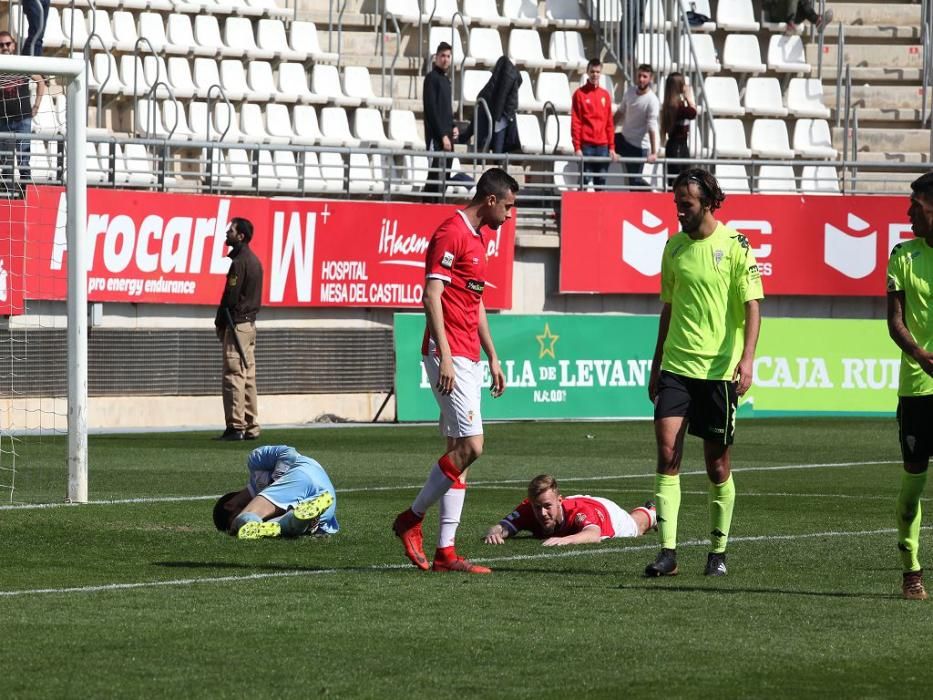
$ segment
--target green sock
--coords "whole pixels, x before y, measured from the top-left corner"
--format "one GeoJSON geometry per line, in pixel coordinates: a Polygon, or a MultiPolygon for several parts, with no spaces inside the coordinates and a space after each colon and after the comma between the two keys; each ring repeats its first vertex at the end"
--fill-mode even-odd
{"type": "Polygon", "coordinates": [[[905,571],[916,571],[921,569],[918,558],[919,539],[921,520],[921,505],[920,500],[927,478],[927,472],[913,474],[905,471],[902,475],[902,481],[896,504],[896,515],[898,535],[898,548],[902,563],[905,571]]]}
{"type": "Polygon", "coordinates": [[[725,553],[732,518],[735,499],[735,490],[734,481],[730,473],[729,479],[720,484],[710,484],[708,495],[708,499],[712,553],[725,553]]]}
{"type": "Polygon", "coordinates": [[[662,548],[671,549],[676,549],[677,537],[677,525],[681,496],[679,475],[656,474],[655,481],[657,518],[662,548]]]}

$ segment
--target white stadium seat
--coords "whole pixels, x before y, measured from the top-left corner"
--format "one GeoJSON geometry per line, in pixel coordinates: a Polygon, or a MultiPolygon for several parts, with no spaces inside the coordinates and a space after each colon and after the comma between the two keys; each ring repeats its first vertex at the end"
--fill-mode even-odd
{"type": "Polygon", "coordinates": [[[404,147],[404,143],[390,139],[386,135],[381,112],[374,108],[357,108],[354,113],[352,134],[359,140],[362,145],[381,148],[400,149],[404,147]]]}
{"type": "Polygon", "coordinates": [[[546,0],[546,6],[545,17],[551,26],[554,26],[560,29],[574,29],[581,30],[589,28],[589,22],[584,13],[579,0],[546,0]]]}
{"type": "Polygon", "coordinates": [[[643,33],[636,37],[636,59],[639,64],[649,64],[655,72],[668,72],[676,68],[672,59],[671,48],[664,34],[658,33],[647,34],[643,33]]]}
{"type": "Polygon", "coordinates": [[[806,60],[805,51],[801,37],[795,34],[790,36],[783,34],[771,36],[768,52],[768,69],[778,72],[809,73],[811,69],[810,65],[806,60]]]}
{"type": "Polygon", "coordinates": [[[344,93],[350,97],[360,99],[369,106],[385,108],[392,106],[392,97],[378,97],[374,92],[369,71],[365,66],[344,66],[344,75],[343,79],[344,93]]]}
{"type": "Polygon", "coordinates": [[[216,56],[216,49],[200,45],[195,39],[191,18],[185,14],[174,13],[169,15],[167,19],[166,36],[168,41],[174,45],[186,48],[186,53],[196,56],[216,56]]]}
{"type": "Polygon", "coordinates": [[[266,105],[263,114],[266,132],[272,136],[284,139],[290,142],[295,142],[297,135],[294,131],[288,107],[284,104],[276,104],[272,103],[266,105]]]}
{"type": "Polygon", "coordinates": [[[777,78],[771,77],[750,77],[746,82],[744,100],[746,112],[758,116],[786,117],[788,111],[783,104],[780,84],[777,78]]]}
{"type": "Polygon", "coordinates": [[[799,118],[809,118],[828,119],[831,114],[830,109],[823,103],[823,89],[821,80],[808,78],[792,78],[789,82],[786,95],[787,110],[799,118]]]}
{"type": "Polygon", "coordinates": [[[765,71],[766,67],[762,62],[758,40],[756,36],[743,34],[729,34],[725,40],[723,51],[722,67],[732,72],[757,74],[765,71]]]}
{"type": "Polygon", "coordinates": [[[340,106],[355,107],[360,105],[362,101],[360,98],[347,96],[343,91],[337,66],[322,64],[315,64],[312,69],[311,80],[312,92],[326,96],[329,102],[340,106]]]}
{"type": "Polygon", "coordinates": [[[763,118],[754,120],[751,133],[750,144],[753,155],[763,158],[772,159],[794,159],[794,151],[790,146],[786,122],[782,119],[771,119],[763,118]]]}
{"type": "Polygon", "coordinates": [[[316,145],[321,143],[323,136],[320,131],[317,111],[313,105],[297,104],[292,109],[292,121],[293,129],[296,135],[294,142],[304,145],[316,145]]]}
{"type": "Polygon", "coordinates": [[[550,101],[558,112],[571,112],[572,97],[569,80],[566,73],[543,72],[539,74],[536,86],[536,94],[538,101],[543,102],[550,101]]]}
{"type": "Polygon", "coordinates": [[[556,62],[545,58],[543,52],[539,32],[534,29],[511,29],[508,45],[508,56],[516,65],[530,68],[545,69],[552,69],[556,66],[556,62]]]}
{"type": "Polygon", "coordinates": [[[286,102],[298,102],[306,104],[327,104],[327,96],[319,95],[309,89],[308,82],[308,77],[304,66],[298,63],[280,63],[278,67],[276,100],[286,102]]]}
{"type": "Polygon", "coordinates": [[[500,15],[496,5],[496,0],[463,0],[463,12],[471,18],[471,22],[491,27],[508,26],[511,22],[510,18],[500,15]]]}
{"type": "Polygon", "coordinates": [[[460,87],[461,87],[462,98],[465,105],[475,105],[478,94],[490,79],[492,75],[491,70],[474,70],[472,69],[463,71],[460,87]]]}
{"type": "Polygon", "coordinates": [[[360,145],[359,140],[352,135],[350,129],[346,111],[340,107],[326,107],[321,110],[320,118],[321,140],[322,145],[356,147],[360,145]]]}
{"type": "Polygon", "coordinates": [[[570,115],[558,115],[555,120],[554,115],[548,115],[545,121],[545,153],[550,154],[556,153],[569,154],[573,154],[573,149],[571,133],[571,119],[570,115]]]}
{"type": "Polygon", "coordinates": [[[746,167],[742,165],[724,164],[717,164],[715,168],[715,176],[723,192],[737,194],[745,194],[750,193],[750,189],[746,167]]]}
{"type": "Polygon", "coordinates": [[[258,23],[257,38],[257,46],[264,51],[271,51],[274,58],[284,61],[293,61],[304,62],[308,57],[306,52],[291,49],[288,44],[284,23],[278,19],[260,19],[258,23]]]}
{"type": "Polygon", "coordinates": [[[759,24],[754,18],[754,12],[751,0],[719,0],[717,4],[716,19],[717,26],[730,32],[757,32],[760,28],[759,24]]]}
{"type": "Polygon", "coordinates": [[[533,81],[528,71],[521,70],[520,74],[522,81],[519,87],[518,98],[518,107],[520,111],[527,112],[540,112],[543,108],[543,103],[535,97],[533,81]]]}
{"type": "Polygon", "coordinates": [[[424,147],[424,138],[417,132],[417,121],[413,111],[408,110],[392,109],[389,115],[389,137],[396,141],[404,143],[406,148],[415,149],[420,149],[424,147]]]}
{"type": "Polygon", "coordinates": [[[257,46],[253,32],[251,20],[245,17],[227,17],[224,24],[224,42],[229,48],[238,51],[241,55],[250,59],[271,60],[276,55],[272,49],[261,49],[257,46]]]}
{"type": "Polygon", "coordinates": [[[715,49],[712,36],[705,34],[697,34],[688,36],[682,33],[680,47],[680,61],[687,68],[695,68],[706,74],[714,74],[719,72],[722,68],[715,49]],[[690,43],[692,39],[693,54],[690,50],[690,43]],[[694,63],[694,53],[697,59],[694,63]]]}
{"type": "Polygon", "coordinates": [[[726,77],[710,76],[704,82],[706,103],[712,115],[717,116],[744,116],[745,108],[741,106],[737,82],[733,77],[726,77]]]}
{"type": "Polygon", "coordinates": [[[487,27],[475,27],[470,30],[469,39],[469,57],[475,65],[493,66],[504,53],[500,35],[498,29],[487,27]]]}
{"type": "Polygon", "coordinates": [[[586,70],[588,60],[584,46],[582,35],[575,31],[558,31],[552,33],[549,42],[549,58],[557,63],[563,70],[578,71],[582,72],[586,70]]]}
{"type": "Polygon", "coordinates": [[[840,192],[837,169],[832,166],[804,166],[802,171],[801,180],[801,192],[805,194],[835,194],[840,192]]]}
{"type": "Polygon", "coordinates": [[[832,144],[832,135],[828,122],[823,119],[798,119],[795,125],[793,139],[793,147],[797,154],[804,158],[817,159],[834,159],[839,154],[832,144]]]}
{"type": "Polygon", "coordinates": [[[503,10],[503,15],[510,19],[511,26],[516,27],[528,28],[535,27],[543,27],[547,25],[547,19],[539,15],[537,0],[503,0],[502,4],[503,10]]]}
{"type": "Polygon", "coordinates": [[[744,127],[740,119],[721,118],[712,120],[716,139],[715,144],[717,157],[734,158],[749,158],[752,154],[746,143],[744,127]]]}
{"type": "Polygon", "coordinates": [[[247,68],[247,82],[250,92],[250,99],[256,101],[268,101],[276,98],[274,77],[271,63],[266,61],[249,61],[247,68]]]}
{"type": "Polygon", "coordinates": [[[289,48],[295,51],[302,52],[317,62],[337,63],[338,58],[336,53],[324,51],[320,44],[316,26],[313,22],[300,20],[291,22],[289,33],[289,48]]]}
{"type": "Polygon", "coordinates": [[[516,124],[523,154],[524,153],[539,154],[544,152],[544,144],[542,138],[540,123],[537,116],[526,114],[516,114],[516,124]]]}
{"type": "Polygon", "coordinates": [[[797,189],[794,168],[790,165],[761,165],[758,170],[757,185],[756,191],[763,193],[796,193],[797,189]]]}

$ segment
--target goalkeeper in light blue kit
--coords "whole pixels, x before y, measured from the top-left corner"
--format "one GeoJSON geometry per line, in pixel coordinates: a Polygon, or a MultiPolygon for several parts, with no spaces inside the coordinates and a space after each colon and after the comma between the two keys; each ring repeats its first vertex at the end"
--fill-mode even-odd
{"type": "Polygon", "coordinates": [[[298,452],[295,448],[285,445],[256,447],[248,456],[249,481],[245,489],[225,494],[216,503],[212,512],[215,527],[242,540],[252,540],[270,537],[297,537],[303,535],[330,535],[339,532],[339,525],[335,516],[336,496],[334,487],[324,468],[316,461],[298,452]]]}

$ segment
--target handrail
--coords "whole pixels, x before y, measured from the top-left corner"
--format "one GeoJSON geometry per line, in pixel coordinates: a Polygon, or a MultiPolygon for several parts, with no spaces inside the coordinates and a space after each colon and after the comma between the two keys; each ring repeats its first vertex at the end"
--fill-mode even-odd
{"type": "MultiPolygon", "coordinates": [[[[155,105],[156,96],[156,90],[159,86],[164,87],[168,94],[168,98],[173,102],[175,109],[175,122],[164,138],[166,140],[171,140],[177,128],[179,120],[179,104],[172,87],[165,81],[161,81],[155,82],[147,95],[150,101],[150,105],[155,105]]],[[[163,121],[163,125],[167,130],[167,126],[163,121]]]]}
{"type": "MultiPolygon", "coordinates": [[[[457,11],[452,17],[451,22],[451,37],[452,57],[453,55],[453,49],[456,45],[455,36],[460,36],[457,30],[457,22],[459,17],[460,23],[466,32],[466,41],[461,41],[461,48],[462,56],[458,70],[461,76],[461,78],[469,51],[469,33],[465,19],[461,12],[457,11]]],[[[451,94],[456,94],[456,73],[454,70],[454,63],[452,59],[450,70],[451,94]]],[[[459,119],[462,120],[463,114],[463,105],[461,100],[458,110],[459,119]]],[[[436,0],[435,1],[435,11],[436,9],[436,0]]]]}
{"type": "MultiPolygon", "coordinates": [[[[822,74],[823,52],[824,43],[825,25],[822,25],[817,32],[817,78],[822,80],[822,74]]],[[[821,19],[825,12],[825,4],[826,0],[820,0],[820,5],[819,12],[821,19]]],[[[811,39],[812,37],[812,32],[815,30],[811,22],[811,39]]]]}
{"type": "Polygon", "coordinates": [[[138,107],[139,95],[137,86],[139,69],[142,69],[144,79],[146,73],[142,55],[139,50],[141,45],[146,45],[154,58],[156,75],[153,84],[161,81],[161,68],[158,59],[159,58],[148,38],[144,37],[139,37],[134,44],[133,54],[134,60],[133,96],[134,102],[133,107],[135,111],[138,107]]]}
{"type": "MultiPolygon", "coordinates": [[[[83,52],[86,68],[89,74],[92,69],[90,57],[91,43],[96,38],[100,44],[103,52],[108,58],[107,63],[107,72],[104,81],[98,81],[98,86],[96,90],[96,124],[97,128],[103,128],[103,93],[105,87],[112,77],[114,63],[111,51],[104,43],[101,36],[93,30],[88,36],[83,48],[83,52]]],[[[96,31],[96,16],[93,24],[96,31]]],[[[89,109],[90,104],[85,105],[89,109]]]]}
{"type": "Polygon", "coordinates": [[[395,14],[390,11],[384,10],[382,17],[381,66],[381,96],[386,97],[385,83],[386,71],[386,59],[385,52],[387,20],[390,20],[394,26],[396,37],[396,45],[395,52],[390,67],[390,84],[389,96],[394,96],[395,92],[395,66],[399,56],[402,40],[400,28],[395,14]]]}
{"type": "Polygon", "coordinates": [[[494,133],[495,124],[493,123],[491,111],[486,100],[482,97],[478,97],[476,105],[477,109],[481,106],[485,113],[487,122],[490,126],[482,149],[478,149],[478,132],[477,128],[478,123],[478,119],[474,118],[474,153],[484,152],[488,152],[489,146],[493,137],[494,133]]]}
{"type": "Polygon", "coordinates": [[[839,21],[839,32],[837,38],[837,55],[836,78],[836,126],[839,127],[842,122],[842,115],[839,108],[842,88],[843,72],[843,59],[845,51],[845,26],[839,21]]]}
{"type": "Polygon", "coordinates": [[[853,115],[852,120],[853,124],[852,139],[852,154],[851,161],[853,170],[852,181],[853,189],[857,188],[859,167],[857,159],[858,151],[858,105],[853,105],[853,115]]]}
{"type": "MultiPolygon", "coordinates": [[[[622,12],[622,0],[591,0],[584,5],[597,40],[605,52],[605,60],[615,62],[626,82],[633,81],[632,69],[634,53],[634,47],[629,44],[643,10],[641,2],[631,3],[632,12],[622,12]]],[[[596,54],[600,53],[598,48],[596,54]]]]}
{"type": "Polygon", "coordinates": [[[164,87],[175,107],[175,123],[172,128],[163,138],[163,143],[160,148],[161,154],[157,178],[157,183],[160,187],[164,187],[167,165],[170,160],[168,142],[173,136],[178,124],[178,102],[171,87],[167,82],[161,80],[154,82],[147,95],[148,100],[147,131],[151,133],[153,138],[156,137],[155,128],[157,116],[156,111],[156,102],[158,87],[164,87]]]}
{"type": "Polygon", "coordinates": [[[713,117],[705,93],[705,84],[702,72],[699,68],[699,63],[688,19],[683,5],[678,2],[680,19],[679,24],[680,31],[688,38],[686,44],[690,53],[690,60],[685,64],[680,54],[681,43],[678,38],[673,48],[675,53],[673,58],[684,75],[689,78],[693,89],[695,102],[698,108],[695,123],[696,128],[712,142],[705,145],[710,154],[715,158],[717,146],[715,129],[713,127],[713,117]]]}
{"type": "MultiPolygon", "coordinates": [[[[843,142],[842,155],[843,161],[849,160],[849,148],[851,120],[851,80],[850,65],[846,63],[844,71],[846,88],[844,94],[843,107],[842,112],[844,116],[843,127],[843,142]]],[[[845,183],[845,168],[843,168],[843,186],[845,183]]],[[[837,115],[839,111],[839,104],[837,101],[837,115]]]]}
{"type": "MultiPolygon", "coordinates": [[[[551,155],[556,155],[560,141],[560,122],[555,105],[549,100],[543,104],[543,132],[546,139],[548,119],[553,116],[556,124],[556,137],[551,155]]],[[[546,150],[546,143],[545,145],[545,152],[546,150]]]]}
{"type": "Polygon", "coordinates": [[[231,126],[233,118],[232,115],[234,110],[230,101],[226,95],[222,86],[218,84],[214,84],[209,86],[206,99],[207,121],[207,126],[206,141],[211,141],[210,132],[213,118],[212,101],[212,95],[216,92],[223,99],[227,106],[230,117],[228,118],[227,125],[223,132],[219,132],[214,124],[215,129],[220,134],[217,141],[223,141],[231,126]]]}
{"type": "MultiPolygon", "coordinates": [[[[930,114],[928,110],[928,97],[933,79],[933,68],[929,65],[933,57],[933,45],[931,45],[931,33],[932,33],[930,11],[926,2],[922,4],[924,17],[921,25],[922,39],[922,68],[921,91],[921,124],[927,121],[930,114]]],[[[931,160],[933,160],[933,148],[931,148],[931,160]]],[[[931,145],[933,145],[933,134],[931,134],[931,145]]]]}
{"type": "Polygon", "coordinates": [[[343,32],[343,17],[346,10],[347,0],[343,0],[338,16],[337,37],[337,65],[338,69],[342,66],[343,60],[342,46],[343,32]]]}

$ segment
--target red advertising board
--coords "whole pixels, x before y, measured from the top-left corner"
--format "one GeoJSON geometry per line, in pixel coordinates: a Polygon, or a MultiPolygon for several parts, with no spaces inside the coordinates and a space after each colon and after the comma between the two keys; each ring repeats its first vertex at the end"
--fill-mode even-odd
{"type": "Polygon", "coordinates": [[[24,258],[23,245],[25,238],[25,216],[26,209],[22,200],[4,198],[0,200],[0,315],[18,315],[24,312],[23,276],[22,271],[24,258]]]}
{"type": "MultiPolygon", "coordinates": [[[[455,212],[456,206],[401,203],[271,199],[88,189],[87,212],[88,297],[90,301],[214,305],[219,300],[229,262],[223,236],[231,217],[251,219],[255,229],[252,247],[264,266],[264,305],[275,306],[420,308],[425,252],[432,233],[443,220],[455,212]]],[[[23,266],[28,299],[64,299],[66,287],[65,195],[60,187],[29,188],[25,209],[29,254],[23,266]],[[44,281],[34,292],[31,280],[44,281]]],[[[514,250],[514,219],[496,231],[486,231],[489,266],[484,302],[491,309],[510,309],[514,250]]]]}
{"type": "MultiPolygon", "coordinates": [[[[900,241],[913,238],[906,212],[909,203],[907,196],[812,196],[758,195],[729,195],[715,217],[748,237],[762,272],[766,295],[807,295],[884,296],[886,264],[891,249],[900,241]]],[[[672,194],[646,193],[603,193],[567,192],[562,197],[560,292],[636,294],[660,292],[660,258],[666,241],[679,230],[672,194]]]]}

